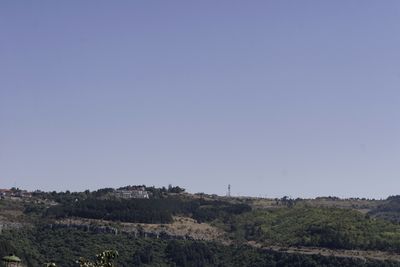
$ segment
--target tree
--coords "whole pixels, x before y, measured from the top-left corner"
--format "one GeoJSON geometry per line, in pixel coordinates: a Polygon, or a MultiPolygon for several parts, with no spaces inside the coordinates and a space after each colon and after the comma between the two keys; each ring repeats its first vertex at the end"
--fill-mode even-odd
{"type": "Polygon", "coordinates": [[[84,258],[79,258],[78,262],[81,267],[115,267],[115,266],[113,262],[118,256],[118,252],[113,250],[108,250],[96,255],[96,261],[93,262],[88,260],[84,258]]]}

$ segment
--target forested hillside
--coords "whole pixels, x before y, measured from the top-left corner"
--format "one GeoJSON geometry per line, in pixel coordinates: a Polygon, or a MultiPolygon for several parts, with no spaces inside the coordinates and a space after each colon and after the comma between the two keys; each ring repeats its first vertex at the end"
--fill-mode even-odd
{"type": "Polygon", "coordinates": [[[179,187],[159,188],[139,186],[128,186],[117,190],[110,188],[81,192],[36,192],[27,198],[11,197],[0,199],[0,223],[2,230],[0,237],[0,257],[14,252],[29,266],[41,266],[46,262],[55,262],[60,267],[77,266],[76,261],[79,257],[90,257],[104,250],[118,250],[117,266],[400,266],[400,225],[395,218],[399,215],[398,203],[399,197],[391,197],[386,200],[351,199],[347,200],[332,197],[302,200],[285,197],[278,199],[236,198],[202,194],[189,194],[179,187]],[[120,192],[129,192],[138,188],[148,191],[149,198],[122,198],[120,192]]]}
{"type": "Polygon", "coordinates": [[[166,240],[146,238],[136,238],[130,235],[95,234],[83,231],[63,229],[53,230],[42,228],[32,230],[16,231],[7,231],[0,236],[0,254],[17,253],[29,266],[36,267],[42,266],[43,262],[55,262],[57,266],[70,267],[77,266],[75,261],[80,257],[90,258],[98,252],[112,248],[117,250],[119,254],[116,264],[121,267],[140,266],[236,266],[252,266],[256,267],[271,266],[341,266],[345,267],[368,266],[400,266],[395,262],[370,260],[366,261],[358,259],[309,255],[293,254],[253,248],[245,245],[235,245],[225,246],[215,242],[166,240]]]}
{"type": "Polygon", "coordinates": [[[270,210],[249,212],[241,215],[232,216],[230,222],[221,222],[221,227],[225,227],[226,231],[231,233],[232,237],[244,240],[254,240],[266,244],[278,244],[292,246],[304,246],[321,247],[341,249],[356,249],[383,250],[400,252],[400,225],[391,222],[373,218],[369,216],[353,210],[334,208],[315,208],[298,206],[300,207],[282,208],[270,210]]]}
{"type": "Polygon", "coordinates": [[[96,219],[102,219],[114,221],[141,223],[172,223],[172,215],[190,215],[199,222],[206,221],[210,221],[222,216],[230,214],[238,214],[250,211],[251,207],[245,204],[234,204],[223,201],[209,201],[201,199],[195,200],[187,200],[175,197],[160,199],[133,199],[127,200],[123,199],[117,200],[105,200],[92,198],[70,203],[63,203],[60,205],[54,206],[46,210],[43,216],[60,218],[67,217],[78,217],[96,219]]]}
{"type": "Polygon", "coordinates": [[[400,196],[393,196],[388,198],[386,202],[380,205],[374,209],[369,212],[369,214],[375,217],[384,219],[399,223],[400,223],[400,196]]]}

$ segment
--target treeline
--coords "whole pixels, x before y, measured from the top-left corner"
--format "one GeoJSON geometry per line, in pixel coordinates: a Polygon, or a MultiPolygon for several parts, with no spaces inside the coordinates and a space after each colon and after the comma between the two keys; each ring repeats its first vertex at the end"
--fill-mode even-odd
{"type": "MultiPolygon", "coordinates": [[[[72,202],[65,202],[60,205],[53,206],[44,211],[43,215],[47,217],[63,218],[68,217],[76,217],[138,223],[169,223],[173,221],[172,215],[181,215],[190,216],[199,222],[210,221],[220,217],[239,214],[246,212],[251,211],[251,207],[246,204],[233,204],[228,202],[222,201],[198,199],[194,200],[189,200],[176,197],[168,197],[170,198],[138,199],[105,199],[89,198],[72,202]]],[[[26,210],[28,213],[32,208],[26,210]]]]}
{"type": "Polygon", "coordinates": [[[15,231],[5,231],[0,237],[0,256],[14,253],[23,259],[24,263],[31,267],[43,266],[44,262],[54,262],[60,267],[78,267],[76,260],[81,257],[90,259],[99,252],[113,248],[119,252],[119,256],[116,260],[116,266],[121,267],[144,266],[194,266],[198,267],[215,266],[225,267],[240,266],[251,266],[255,267],[274,266],[278,267],[291,266],[322,266],[331,267],[335,266],[350,267],[366,266],[370,267],[375,266],[389,267],[400,266],[398,262],[364,260],[350,258],[326,257],[319,255],[313,255],[291,254],[253,248],[245,245],[235,246],[225,246],[214,242],[165,240],[153,239],[135,238],[131,235],[127,234],[114,235],[110,234],[104,234],[98,235],[83,231],[62,229],[52,230],[45,228],[32,228],[15,231]]]}
{"type": "MultiPolygon", "coordinates": [[[[38,191],[33,192],[32,195],[36,198],[45,200],[51,200],[57,202],[61,204],[71,202],[78,200],[82,200],[90,198],[112,198],[113,194],[116,190],[136,190],[143,189],[148,192],[151,198],[166,198],[170,194],[179,194],[185,192],[185,189],[181,187],[169,185],[168,187],[164,187],[158,188],[153,186],[137,185],[129,185],[117,189],[111,188],[103,188],[93,191],[87,190],[80,192],[72,192],[68,190],[59,192],[55,191],[50,192],[38,191]]],[[[19,190],[18,188],[13,190],[19,190]]]]}
{"type": "Polygon", "coordinates": [[[46,210],[45,215],[51,217],[61,218],[68,217],[77,217],[127,222],[150,223],[170,223],[172,220],[172,214],[170,209],[167,209],[170,203],[156,199],[142,199],[120,200],[111,200],[87,199],[86,200],[78,201],[74,203],[54,206],[46,210]]]}

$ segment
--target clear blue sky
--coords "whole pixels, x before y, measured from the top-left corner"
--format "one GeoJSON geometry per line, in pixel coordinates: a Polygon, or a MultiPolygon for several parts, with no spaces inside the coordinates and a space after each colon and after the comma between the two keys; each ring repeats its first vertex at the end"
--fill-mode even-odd
{"type": "Polygon", "coordinates": [[[60,190],[79,190],[121,186],[126,184],[181,185],[190,191],[225,194],[228,184],[232,185],[232,195],[311,197],[321,195],[383,197],[400,193],[400,1],[159,1],[6,1],[0,1],[0,187],[16,186],[29,189],[60,190]]]}

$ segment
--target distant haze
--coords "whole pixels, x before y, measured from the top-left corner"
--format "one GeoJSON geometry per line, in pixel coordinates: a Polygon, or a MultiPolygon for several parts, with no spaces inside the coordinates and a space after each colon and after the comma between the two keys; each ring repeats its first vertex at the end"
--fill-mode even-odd
{"type": "Polygon", "coordinates": [[[232,184],[232,195],[312,197],[326,195],[381,198],[400,193],[400,1],[122,1],[71,1],[0,1],[0,189],[15,186],[28,189],[59,190],[81,190],[137,184],[164,186],[171,184],[186,187],[187,191],[226,194],[228,184],[232,184]]]}

